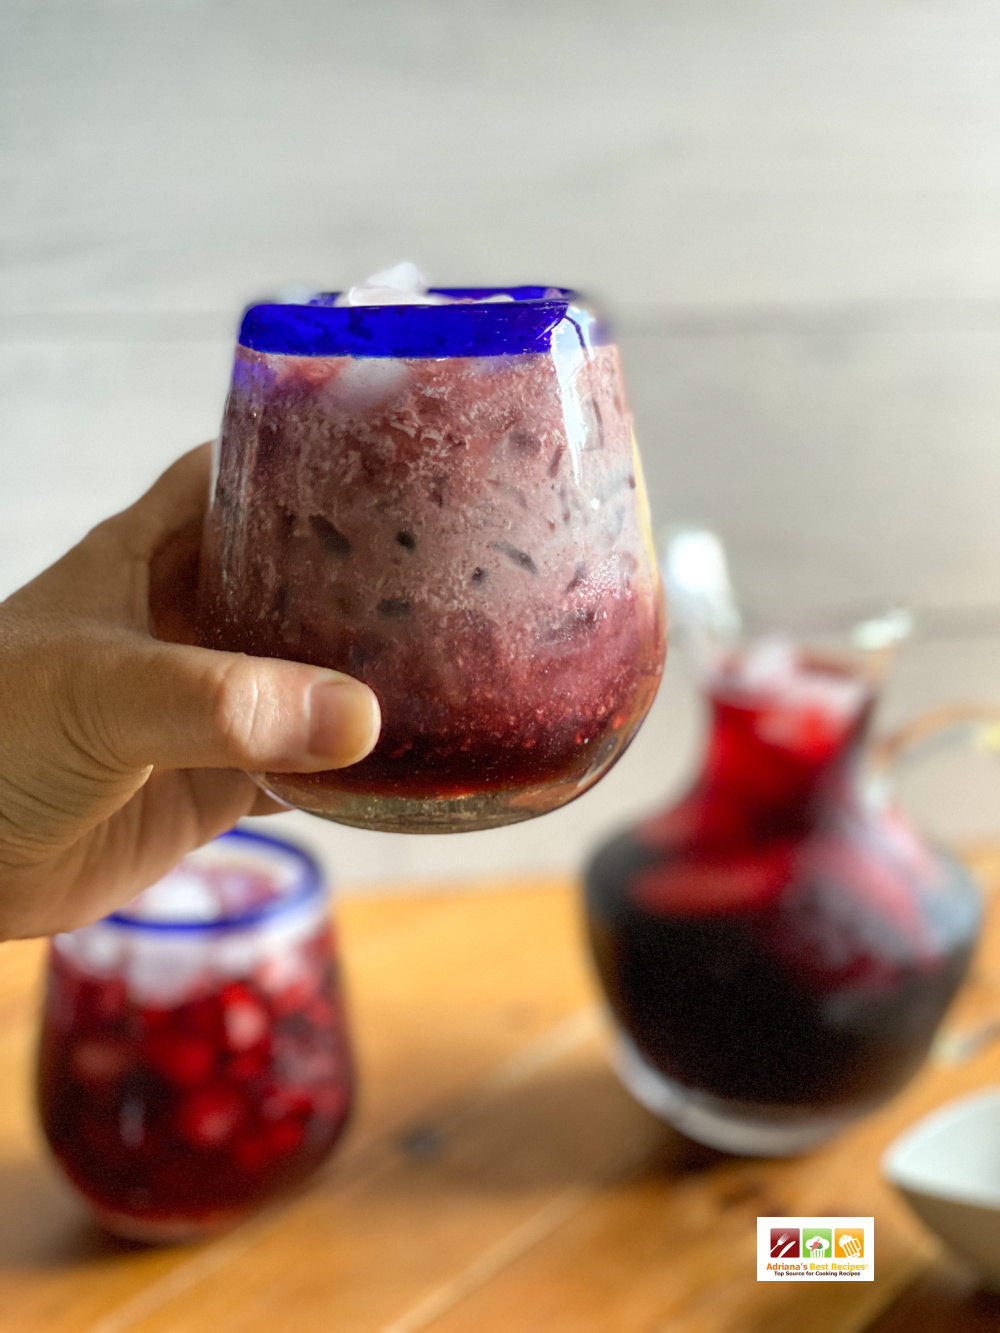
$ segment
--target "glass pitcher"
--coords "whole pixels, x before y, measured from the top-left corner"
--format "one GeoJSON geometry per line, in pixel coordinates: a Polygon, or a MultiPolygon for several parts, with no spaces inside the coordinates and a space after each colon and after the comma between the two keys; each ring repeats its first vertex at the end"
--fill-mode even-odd
{"type": "MultiPolygon", "coordinates": [[[[668,553],[668,590],[698,660],[711,722],[700,773],[683,798],[604,845],[590,861],[586,877],[586,912],[591,949],[613,1018],[617,1072],[638,1099],[692,1138],[731,1152],[774,1156],[808,1149],[895,1093],[920,1067],[945,1009],[965,974],[980,924],[980,899],[970,876],[958,862],[920,837],[892,804],[885,781],[868,781],[863,768],[878,684],[907,619],[898,613],[855,627],[849,641],[740,640],[738,615],[728,594],[723,553],[712,535],[688,533],[668,553]]],[[[879,752],[887,760],[900,747],[891,743],[879,752]]]]}

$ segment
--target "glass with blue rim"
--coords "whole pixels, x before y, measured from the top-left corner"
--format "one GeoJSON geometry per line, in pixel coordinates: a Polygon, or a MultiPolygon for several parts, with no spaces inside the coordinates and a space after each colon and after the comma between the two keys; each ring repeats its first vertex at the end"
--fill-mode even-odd
{"type": "Polygon", "coordinates": [[[326,1158],[343,1130],[351,1106],[354,1078],[331,933],[327,888],[319,867],[305,852],[284,841],[236,829],[205,845],[118,913],[52,939],[38,1061],[38,1100],[43,1128],[57,1162],[104,1228],[133,1241],[186,1242],[225,1229],[306,1179],[326,1158]]]}
{"type": "Polygon", "coordinates": [[[654,699],[665,649],[663,606],[643,481],[617,352],[601,319],[578,294],[559,287],[432,289],[418,303],[346,304],[338,293],[250,306],[243,318],[215,468],[199,581],[199,637],[208,647],[297,660],[346,672],[370,684],[382,704],[383,730],[372,755],[350,768],[310,774],[256,774],[259,784],[286,803],[344,824],[400,832],[454,832],[494,827],[544,814],[587,791],[623,753],[654,699]]]}

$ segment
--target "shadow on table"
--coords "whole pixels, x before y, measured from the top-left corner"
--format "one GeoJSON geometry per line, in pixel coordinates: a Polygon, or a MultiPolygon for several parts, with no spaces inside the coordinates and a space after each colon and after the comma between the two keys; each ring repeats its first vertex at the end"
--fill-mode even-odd
{"type": "MultiPolygon", "coordinates": [[[[923,1273],[872,1322],[864,1326],[863,1333],[996,1333],[1000,1328],[1000,1294],[988,1291],[981,1287],[974,1276],[949,1259],[940,1260],[923,1273]]],[[[816,1291],[804,1285],[783,1291],[786,1298],[778,1312],[770,1308],[762,1321],[746,1328],[746,1333],[801,1333],[809,1328],[816,1311],[816,1291]]],[[[828,1316],[840,1300],[845,1308],[855,1292],[839,1285],[825,1292],[824,1313],[828,1316]]]]}
{"type": "Polygon", "coordinates": [[[2,1161],[0,1165],[0,1270],[58,1268],[118,1254],[134,1248],[103,1233],[89,1217],[85,1208],[47,1161],[2,1161]]]}
{"type": "Polygon", "coordinates": [[[902,1294],[870,1327],[865,1333],[996,1333],[1000,1326],[1000,1293],[988,1291],[979,1286],[974,1276],[954,1261],[945,1258],[938,1261],[902,1294]]]}
{"type": "Polygon", "coordinates": [[[618,1182],[641,1170],[651,1170],[668,1178],[709,1170],[720,1161],[732,1160],[683,1138],[643,1109],[624,1090],[602,1058],[592,1064],[546,1071],[493,1101],[416,1120],[397,1136],[399,1186],[407,1189],[414,1174],[437,1177],[442,1187],[460,1184],[489,1192],[515,1192],[525,1189],[559,1189],[582,1181],[618,1182]]]}
{"type": "MultiPolygon", "coordinates": [[[[428,1213],[475,1193],[497,1196],[559,1191],[577,1184],[610,1188],[641,1177],[655,1180],[663,1188],[741,1161],[689,1141],[649,1114],[626,1093],[599,1052],[589,1052],[570,1067],[549,1068],[519,1084],[415,1120],[385,1146],[389,1156],[373,1171],[379,1152],[360,1175],[365,1196],[408,1205],[419,1199],[428,1213]]],[[[0,1161],[0,1271],[71,1268],[108,1259],[137,1248],[104,1234],[89,1218],[85,1206],[47,1158],[0,1161]]],[[[753,1212],[784,1211],[783,1201],[772,1198],[765,1179],[720,1181],[718,1207],[753,1212]]],[[[350,1151],[341,1156],[347,1175],[341,1178],[337,1156],[311,1187],[320,1193],[351,1187],[350,1151]]]]}

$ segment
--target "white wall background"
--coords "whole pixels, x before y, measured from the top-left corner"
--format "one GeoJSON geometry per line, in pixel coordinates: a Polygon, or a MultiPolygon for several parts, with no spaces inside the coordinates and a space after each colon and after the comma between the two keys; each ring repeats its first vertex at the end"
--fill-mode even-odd
{"type": "MultiPolygon", "coordinates": [[[[33,574],[106,513],[127,503],[176,453],[216,431],[240,305],[292,279],[334,288],[399,258],[415,258],[437,282],[553,281],[596,291],[616,314],[657,522],[707,521],[727,538],[745,599],[764,620],[813,603],[863,606],[903,599],[927,606],[937,640],[909,651],[888,706],[895,714],[952,694],[1000,695],[1000,578],[1000,8],[986,0],[321,0],[5,0],[0,22],[0,596],[33,574]]],[[[611,778],[573,807],[529,826],[445,840],[367,835],[289,816],[352,880],[468,873],[574,862],[594,838],[667,790],[690,760],[698,720],[676,668],[647,729],[611,778]]],[[[930,800],[947,831],[970,832],[1000,819],[986,777],[939,781],[930,800]]]]}

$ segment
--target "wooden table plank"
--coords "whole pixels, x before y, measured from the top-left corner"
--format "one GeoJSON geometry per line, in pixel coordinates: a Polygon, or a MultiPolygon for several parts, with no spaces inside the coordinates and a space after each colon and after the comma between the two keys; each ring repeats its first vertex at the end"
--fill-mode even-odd
{"type": "Polygon", "coordinates": [[[913,1278],[932,1253],[918,1225],[875,1177],[875,1164],[890,1126],[866,1127],[842,1137],[835,1146],[800,1161],[767,1164],[688,1149],[689,1157],[672,1145],[637,1179],[601,1194],[551,1238],[434,1326],[435,1333],[477,1329],[489,1333],[503,1328],[510,1309],[519,1310],[519,1329],[586,1332],[645,1333],[664,1328],[732,1333],[761,1329],[773,1333],[846,1333],[860,1329],[913,1278]],[[756,1283],[755,1220],[758,1214],[872,1213],[877,1216],[877,1282],[871,1285],[806,1286],[756,1283]]]}
{"type": "Polygon", "coordinates": [[[349,1183],[316,1190],[291,1209],[282,1224],[259,1238],[225,1267],[225,1282],[200,1283],[146,1317],[124,1326],[139,1333],[196,1326],[224,1326],[233,1333],[278,1326],[292,1333],[320,1328],[367,1330],[394,1328],[438,1289],[457,1284],[474,1264],[490,1269],[494,1252],[505,1255],[524,1233],[535,1242],[584,1204],[602,1180],[614,1182],[633,1173],[664,1134],[662,1127],[634,1105],[607,1073],[599,1040],[592,1036],[528,1078],[454,1109],[429,1123],[428,1146],[415,1154],[402,1145],[383,1167],[349,1183]]]}
{"type": "MultiPolygon", "coordinates": [[[[0,1106],[0,1327],[42,1333],[141,1333],[335,1329],[358,1333],[491,1333],[512,1328],[572,1333],[861,1333],[950,1333],[994,1312],[956,1276],[917,1222],[878,1176],[877,1161],[886,1141],[926,1108],[1000,1076],[1000,1044],[986,1045],[963,1064],[933,1063],[891,1105],[809,1158],[773,1163],[728,1157],[691,1145],[636,1106],[612,1077],[580,941],[572,885],[547,879],[519,889],[346,900],[340,919],[364,1089],[356,1122],[338,1155],[305,1193],[213,1243],[169,1250],[134,1249],[103,1239],[41,1151],[31,1109],[30,1064],[39,945],[0,948],[0,1072],[12,1094],[0,1106]],[[870,1285],[785,1286],[754,1281],[754,1224],[757,1213],[870,1212],[877,1216],[877,1281],[870,1285]],[[953,1322],[927,1323],[928,1312],[952,1311],[953,1322]]],[[[1000,1014],[1000,918],[996,915],[950,1025],[964,1031],[1000,1014]]],[[[980,860],[989,878],[1000,882],[1000,856],[980,860]]]]}
{"type": "Polygon", "coordinates": [[[996,1333],[1000,1326],[1000,1294],[984,1290],[978,1283],[974,1275],[949,1256],[943,1255],[927,1268],[905,1293],[870,1326],[868,1333],[996,1333]]]}
{"type": "MultiPolygon", "coordinates": [[[[529,881],[512,891],[344,898],[339,913],[360,1069],[359,1113],[332,1165],[337,1184],[395,1152],[395,1138],[416,1127],[437,1106],[476,1085],[554,1030],[558,1044],[560,1022],[593,1001],[579,948],[575,907],[566,879],[529,881]]],[[[6,1047],[0,1041],[0,1072],[10,1092],[0,1112],[0,1318],[12,1320],[12,1327],[77,1333],[194,1261],[203,1267],[213,1246],[152,1250],[126,1248],[102,1237],[46,1156],[35,1124],[30,1081],[38,973],[44,950],[35,942],[0,945],[0,1004],[6,1047]],[[19,1221],[30,1200],[33,1221],[26,1230],[19,1221]]]]}
{"type": "MultiPolygon", "coordinates": [[[[867,1328],[922,1272],[939,1273],[938,1246],[879,1175],[878,1162],[885,1147],[906,1125],[942,1101],[1000,1078],[1000,1048],[995,1043],[961,1066],[932,1062],[898,1098],[826,1147],[801,1159],[768,1163],[703,1152],[701,1172],[681,1171],[670,1153],[625,1188],[603,1193],[545,1242],[432,1325],[435,1333],[490,1332],[504,1328],[511,1310],[518,1310],[519,1329],[563,1333],[643,1333],[666,1329],[697,1333],[853,1333],[867,1328]],[[877,1220],[876,1280],[873,1284],[813,1286],[755,1283],[755,1219],[758,1214],[874,1214],[877,1220]]],[[[949,1016],[949,1027],[963,1032],[1000,1013],[1000,919],[995,911],[976,958],[969,984],[949,1016]]],[[[955,1320],[941,1325],[942,1333],[959,1330],[965,1309],[995,1313],[994,1303],[952,1279],[933,1285],[938,1310],[954,1295],[955,1320]]],[[[903,1333],[910,1304],[921,1302],[921,1278],[900,1303],[900,1322],[875,1327],[882,1333],[903,1333]]],[[[1000,861],[993,852],[977,866],[988,889],[1000,879],[1000,861]]]]}

